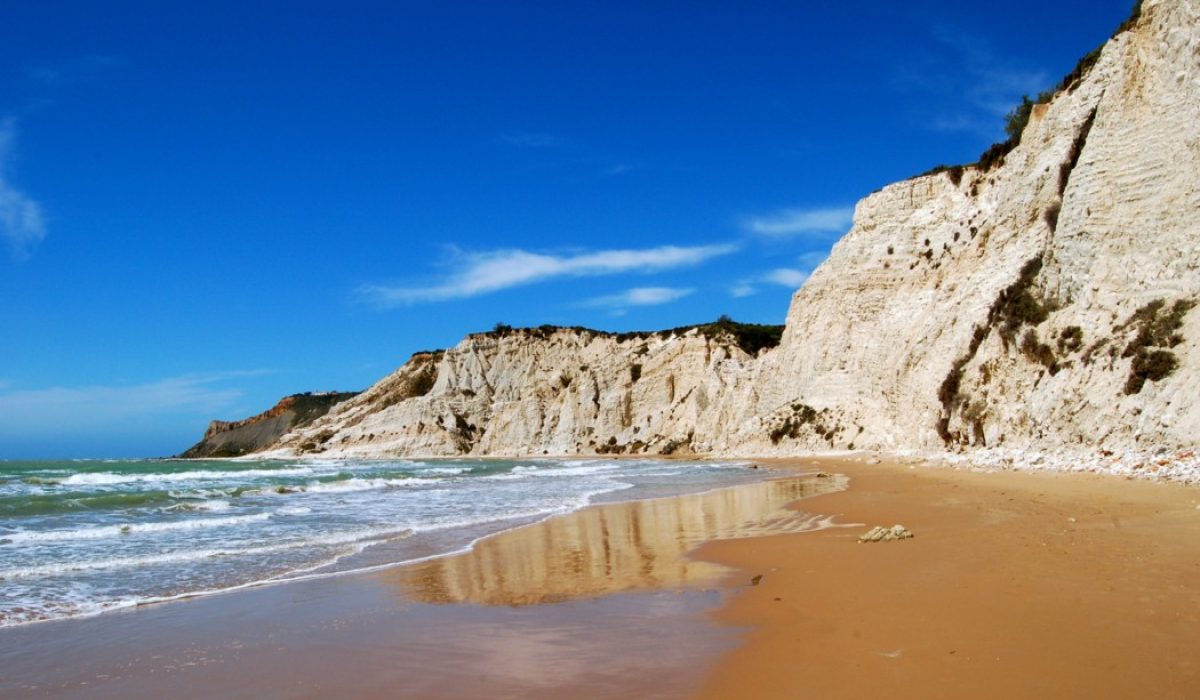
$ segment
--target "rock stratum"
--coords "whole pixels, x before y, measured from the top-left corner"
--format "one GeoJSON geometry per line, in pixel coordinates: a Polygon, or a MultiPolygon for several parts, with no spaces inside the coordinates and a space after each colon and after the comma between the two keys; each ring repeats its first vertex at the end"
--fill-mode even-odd
{"type": "Polygon", "coordinates": [[[874,192],[857,205],[852,228],[793,298],[779,345],[742,347],[735,334],[711,326],[651,334],[609,334],[581,329],[523,329],[471,335],[449,350],[418,354],[396,372],[312,422],[281,435],[264,455],[366,457],[405,455],[678,454],[773,456],[832,450],[970,450],[981,447],[1056,451],[1191,450],[1200,435],[1200,352],[1200,189],[1200,4],[1175,0],[1147,0],[1109,41],[1083,61],[1056,91],[1027,106],[1016,135],[972,165],[941,169],[874,192]]]}

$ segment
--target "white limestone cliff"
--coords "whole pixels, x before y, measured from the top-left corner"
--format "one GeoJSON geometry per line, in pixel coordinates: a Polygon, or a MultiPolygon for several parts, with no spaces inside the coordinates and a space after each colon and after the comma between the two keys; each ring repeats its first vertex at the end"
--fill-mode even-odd
{"type": "Polygon", "coordinates": [[[781,455],[832,449],[935,450],[1001,446],[1042,450],[1190,449],[1200,440],[1200,304],[1200,94],[1200,3],[1183,0],[1146,0],[1135,23],[1108,42],[1088,70],[1047,103],[1036,106],[1019,142],[999,163],[946,170],[888,186],[858,203],[852,229],[793,298],[781,346],[752,357],[728,339],[690,332],[625,338],[570,329],[473,335],[444,353],[420,355],[368,391],[280,440],[270,455],[379,456],[477,454],[497,455],[692,452],[717,455],[781,455]]]}

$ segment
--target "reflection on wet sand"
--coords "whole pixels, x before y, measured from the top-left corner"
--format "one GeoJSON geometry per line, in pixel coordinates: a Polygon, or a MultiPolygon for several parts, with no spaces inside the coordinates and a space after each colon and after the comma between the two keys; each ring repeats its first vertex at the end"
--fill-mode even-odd
{"type": "Polygon", "coordinates": [[[485,539],[467,553],[386,572],[380,576],[402,587],[409,598],[426,603],[467,603],[516,606],[564,601],[639,589],[692,587],[712,584],[728,570],[713,564],[690,560],[686,553],[705,541],[811,530],[829,526],[829,518],[784,508],[787,504],[806,497],[843,489],[845,478],[824,476],[773,480],[689,496],[599,506],[485,539]]]}

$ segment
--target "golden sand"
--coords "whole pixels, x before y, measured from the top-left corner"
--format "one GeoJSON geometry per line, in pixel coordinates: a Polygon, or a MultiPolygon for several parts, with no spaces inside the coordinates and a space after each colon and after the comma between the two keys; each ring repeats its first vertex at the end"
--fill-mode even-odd
{"type": "Polygon", "coordinates": [[[838,521],[890,526],[900,522],[916,534],[910,541],[858,544],[856,539],[867,527],[706,545],[700,557],[763,575],[760,585],[748,589],[718,614],[725,623],[753,627],[743,645],[712,669],[700,698],[1200,698],[1200,489],[1086,475],[983,474],[940,469],[840,462],[822,466],[852,476],[849,490],[804,501],[804,509],[836,516],[838,521]]]}

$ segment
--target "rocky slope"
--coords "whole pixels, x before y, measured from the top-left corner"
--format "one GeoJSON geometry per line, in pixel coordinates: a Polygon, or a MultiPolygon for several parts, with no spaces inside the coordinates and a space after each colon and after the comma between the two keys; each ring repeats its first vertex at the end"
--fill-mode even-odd
{"type": "Polygon", "coordinates": [[[421,354],[370,390],[278,440],[270,454],[380,455],[663,453],[682,451],[727,455],[776,455],[828,449],[935,450],[989,447],[1048,450],[1191,449],[1200,434],[1200,351],[1200,222],[1200,5],[1176,0],[1148,0],[1120,32],[1081,64],[1054,95],[1029,108],[1023,132],[973,166],[950,168],[886,187],[858,204],[852,229],[793,299],[779,348],[745,352],[732,337],[694,331],[620,337],[577,329],[540,329],[473,335],[445,352],[421,354]]]}
{"type": "Polygon", "coordinates": [[[735,397],[749,391],[757,354],[776,341],[782,328],[720,323],[656,333],[613,334],[575,328],[510,329],[472,335],[450,350],[417,354],[393,374],[310,425],[283,437],[276,446],[275,455],[315,454],[341,456],[486,454],[490,455],[655,453],[711,452],[711,437],[723,433],[724,426],[741,419],[735,397]]]}
{"type": "Polygon", "coordinates": [[[326,413],[335,405],[356,395],[356,393],[332,393],[296,394],[283,398],[272,408],[258,415],[236,422],[212,421],[200,442],[178,456],[182,458],[233,457],[261,450],[273,445],[288,432],[305,426],[326,413]]]}

